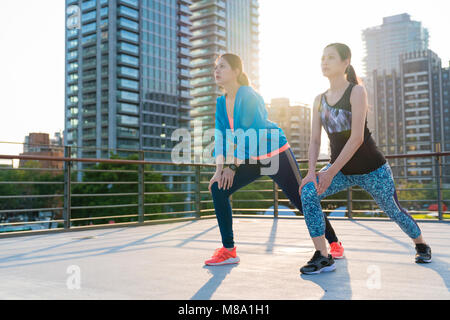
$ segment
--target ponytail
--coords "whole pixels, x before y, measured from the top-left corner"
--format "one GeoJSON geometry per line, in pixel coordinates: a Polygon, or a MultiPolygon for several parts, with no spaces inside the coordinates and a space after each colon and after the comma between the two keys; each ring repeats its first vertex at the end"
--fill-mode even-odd
{"type": "Polygon", "coordinates": [[[239,84],[243,85],[244,86],[249,86],[250,84],[249,78],[248,77],[246,73],[242,71],[237,80],[239,84]]]}
{"type": "Polygon", "coordinates": [[[356,73],[352,65],[350,64],[347,68],[345,73],[347,81],[356,85],[360,84],[360,81],[356,74],[356,73]]]}

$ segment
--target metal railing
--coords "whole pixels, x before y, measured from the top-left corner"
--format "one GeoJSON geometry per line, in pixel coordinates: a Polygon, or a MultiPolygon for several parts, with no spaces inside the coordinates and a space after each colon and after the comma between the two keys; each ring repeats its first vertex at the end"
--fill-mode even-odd
{"type": "MultiPolygon", "coordinates": [[[[72,158],[72,147],[64,147],[64,157],[21,155],[0,155],[0,160],[37,161],[32,165],[18,167],[0,166],[0,236],[15,234],[76,230],[109,226],[128,226],[171,222],[215,217],[211,196],[207,187],[216,166],[200,163],[180,164],[164,161],[144,161],[145,152],[133,150],[139,156],[135,160],[116,159],[72,158]],[[38,165],[45,161],[63,163],[63,168],[43,168],[38,165]]],[[[450,204],[450,163],[443,160],[450,156],[450,151],[437,153],[393,155],[387,156],[393,171],[402,173],[396,179],[399,200],[415,218],[442,221],[450,218],[450,212],[443,209],[450,204]],[[408,169],[418,167],[407,163],[406,159],[431,159],[432,175],[422,176],[425,182],[409,186],[404,183],[409,181],[408,169]],[[429,204],[435,205],[437,210],[430,210],[429,204]]],[[[263,177],[230,196],[234,215],[277,218],[289,214],[296,217],[302,216],[269,177],[263,177]]],[[[353,187],[321,201],[324,211],[332,215],[339,213],[348,219],[385,216],[378,208],[373,199],[359,188],[353,187]]],[[[299,160],[299,166],[304,177],[307,169],[307,160],[299,160]]],[[[330,159],[321,159],[317,162],[324,164],[330,159]]]]}

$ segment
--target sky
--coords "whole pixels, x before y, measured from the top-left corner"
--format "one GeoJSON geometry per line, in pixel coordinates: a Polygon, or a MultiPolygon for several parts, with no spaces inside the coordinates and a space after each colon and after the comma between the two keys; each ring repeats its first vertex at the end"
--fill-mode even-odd
{"type": "Polygon", "coordinates": [[[287,97],[294,101],[312,104],[318,94],[327,90],[329,84],[327,79],[323,77],[320,67],[320,61],[323,49],[328,43],[341,42],[347,44],[352,50],[352,63],[358,76],[363,76],[362,62],[364,55],[362,36],[362,30],[383,24],[383,17],[406,13],[410,14],[412,20],[421,21],[423,27],[427,28],[430,34],[429,48],[438,54],[442,60],[443,67],[448,67],[450,58],[450,43],[449,39],[450,25],[450,0],[434,0],[430,1],[416,0],[390,0],[362,1],[348,0],[336,1],[260,0],[260,74],[261,82],[260,91],[267,102],[273,97],[287,97]]]}
{"type": "MultiPolygon", "coordinates": [[[[311,1],[289,0],[260,0],[260,92],[267,102],[276,97],[288,97],[292,101],[311,104],[317,94],[326,90],[328,83],[320,72],[320,60],[323,48],[330,42],[343,42],[351,47],[353,55],[352,63],[360,77],[362,72],[363,46],[361,35],[363,29],[382,24],[382,17],[409,12],[413,20],[421,21],[424,27],[428,28],[430,35],[430,49],[436,52],[441,58],[445,67],[450,59],[450,43],[448,34],[450,30],[450,1],[446,0],[425,1],[421,0],[379,0],[375,1],[333,0],[311,1]]],[[[65,34],[64,7],[64,0],[0,0],[0,142],[23,142],[26,135],[31,132],[44,132],[53,134],[64,129],[64,38],[65,34]]],[[[0,154],[17,154],[23,151],[21,144],[0,144],[0,154]]]]}

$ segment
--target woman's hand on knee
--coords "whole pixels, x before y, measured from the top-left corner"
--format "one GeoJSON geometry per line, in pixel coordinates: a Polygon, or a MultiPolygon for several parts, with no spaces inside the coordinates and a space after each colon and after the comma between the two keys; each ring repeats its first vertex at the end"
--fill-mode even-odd
{"type": "Polygon", "coordinates": [[[300,186],[299,189],[299,195],[301,196],[302,189],[307,183],[312,182],[313,182],[317,190],[318,187],[317,182],[317,174],[314,172],[309,172],[308,170],[308,172],[304,179],[303,178],[300,186]]]}
{"type": "Polygon", "coordinates": [[[318,173],[318,180],[319,178],[318,189],[316,185],[316,187],[318,194],[319,195],[323,194],[328,188],[331,184],[334,177],[333,172],[332,174],[329,170],[325,170],[318,173]]]}
{"type": "Polygon", "coordinates": [[[221,183],[219,183],[219,188],[223,187],[223,189],[230,189],[233,184],[235,173],[234,171],[227,167],[228,168],[223,169],[221,179],[221,183]]]}
{"type": "Polygon", "coordinates": [[[216,172],[212,178],[211,179],[209,183],[208,189],[210,193],[211,192],[211,188],[214,182],[218,182],[219,188],[221,187],[221,180],[222,172],[216,172]]]}

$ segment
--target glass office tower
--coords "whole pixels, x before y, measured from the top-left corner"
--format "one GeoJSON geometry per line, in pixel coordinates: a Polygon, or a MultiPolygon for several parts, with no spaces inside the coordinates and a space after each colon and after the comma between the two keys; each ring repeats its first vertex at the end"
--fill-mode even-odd
{"type": "Polygon", "coordinates": [[[426,50],[428,49],[429,38],[429,34],[427,29],[423,27],[421,22],[412,20],[409,14],[406,13],[398,15],[384,17],[382,25],[363,30],[362,35],[365,48],[364,69],[366,75],[371,75],[375,69],[380,75],[384,70],[388,73],[393,70],[400,71],[400,55],[408,52],[426,50]]]}
{"type": "Polygon", "coordinates": [[[66,144],[74,146],[72,156],[88,158],[108,158],[110,151],[125,156],[128,150],[144,150],[146,159],[170,159],[170,152],[172,147],[171,134],[176,128],[189,128],[190,96],[190,25],[190,0],[66,0],[66,77],[65,138],[66,144]]]}

